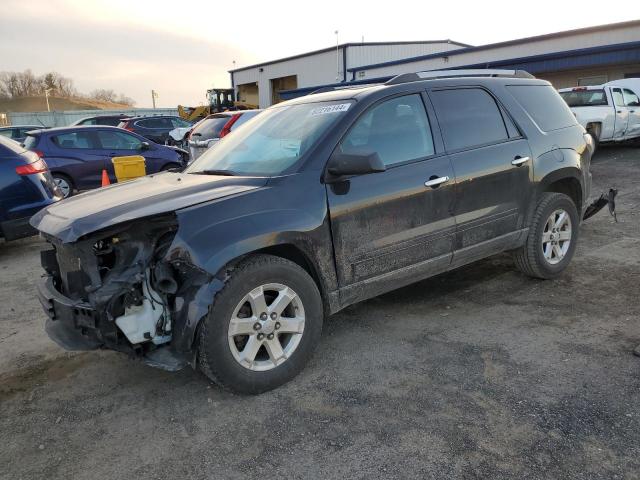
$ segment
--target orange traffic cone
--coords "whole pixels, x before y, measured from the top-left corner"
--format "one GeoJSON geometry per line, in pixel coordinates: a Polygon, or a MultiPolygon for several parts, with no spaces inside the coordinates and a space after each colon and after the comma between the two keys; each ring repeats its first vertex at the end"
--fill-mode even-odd
{"type": "Polygon", "coordinates": [[[102,187],[110,185],[110,181],[106,169],[103,169],[102,172],[102,180],[101,185],[102,187]]]}

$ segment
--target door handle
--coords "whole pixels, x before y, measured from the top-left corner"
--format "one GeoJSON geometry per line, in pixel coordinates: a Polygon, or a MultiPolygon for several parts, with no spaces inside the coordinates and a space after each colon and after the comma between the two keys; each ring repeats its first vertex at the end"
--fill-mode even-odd
{"type": "Polygon", "coordinates": [[[629,113],[635,113],[635,110],[630,110],[629,113]]]}
{"type": "Polygon", "coordinates": [[[530,157],[526,156],[527,157],[522,157],[518,156],[511,161],[511,164],[515,166],[520,166],[530,160],[530,157]]]}
{"type": "Polygon", "coordinates": [[[450,179],[448,176],[439,177],[435,177],[435,176],[426,181],[424,186],[434,188],[440,185],[449,181],[450,179]]]}

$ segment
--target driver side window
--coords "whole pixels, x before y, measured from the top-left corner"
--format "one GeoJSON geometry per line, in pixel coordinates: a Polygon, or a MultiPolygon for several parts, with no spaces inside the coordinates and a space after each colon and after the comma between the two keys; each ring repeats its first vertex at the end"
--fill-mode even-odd
{"type": "Polygon", "coordinates": [[[358,119],[341,143],[342,152],[347,154],[366,151],[371,152],[377,152],[383,162],[387,166],[423,158],[434,154],[434,146],[429,122],[421,96],[417,93],[387,100],[371,108],[358,119]]]}

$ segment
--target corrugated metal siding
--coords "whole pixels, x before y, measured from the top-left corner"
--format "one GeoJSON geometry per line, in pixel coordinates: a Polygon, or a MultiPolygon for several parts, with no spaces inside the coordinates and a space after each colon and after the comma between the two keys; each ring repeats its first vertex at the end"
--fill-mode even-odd
{"type": "Polygon", "coordinates": [[[36,125],[40,124],[47,127],[58,127],[67,126],[76,121],[89,116],[95,116],[117,114],[123,113],[131,116],[148,115],[178,115],[177,109],[173,108],[158,109],[136,109],[114,110],[85,110],[63,111],[41,112],[8,112],[7,116],[11,125],[36,125]]]}
{"type": "Polygon", "coordinates": [[[594,32],[571,35],[566,37],[547,39],[520,44],[496,47],[483,50],[472,51],[451,55],[447,61],[442,57],[428,59],[407,63],[401,63],[393,65],[367,68],[365,77],[377,77],[396,74],[457,67],[514,58],[520,58],[524,57],[598,46],[623,43],[636,41],[640,41],[640,29],[636,27],[628,27],[606,31],[594,32]]]}
{"type": "Polygon", "coordinates": [[[461,46],[445,42],[437,43],[423,43],[387,45],[364,45],[360,46],[354,45],[347,48],[347,67],[351,68],[405,58],[432,54],[462,48],[461,46]]]}

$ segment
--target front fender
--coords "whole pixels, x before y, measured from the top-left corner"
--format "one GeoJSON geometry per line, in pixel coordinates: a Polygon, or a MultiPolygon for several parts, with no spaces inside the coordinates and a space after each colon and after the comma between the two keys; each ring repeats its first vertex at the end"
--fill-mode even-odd
{"type": "Polygon", "coordinates": [[[267,186],[235,197],[229,197],[177,211],[179,227],[165,258],[173,264],[187,264],[206,274],[209,280],[179,302],[180,311],[176,312],[176,327],[182,329],[179,342],[173,347],[179,350],[188,350],[192,344],[198,324],[214,300],[215,295],[222,287],[232,263],[246,255],[267,248],[285,245],[294,247],[303,253],[312,265],[324,292],[336,291],[337,282],[333,257],[333,248],[327,212],[326,194],[317,174],[298,174],[285,178],[270,180],[267,186]]]}

